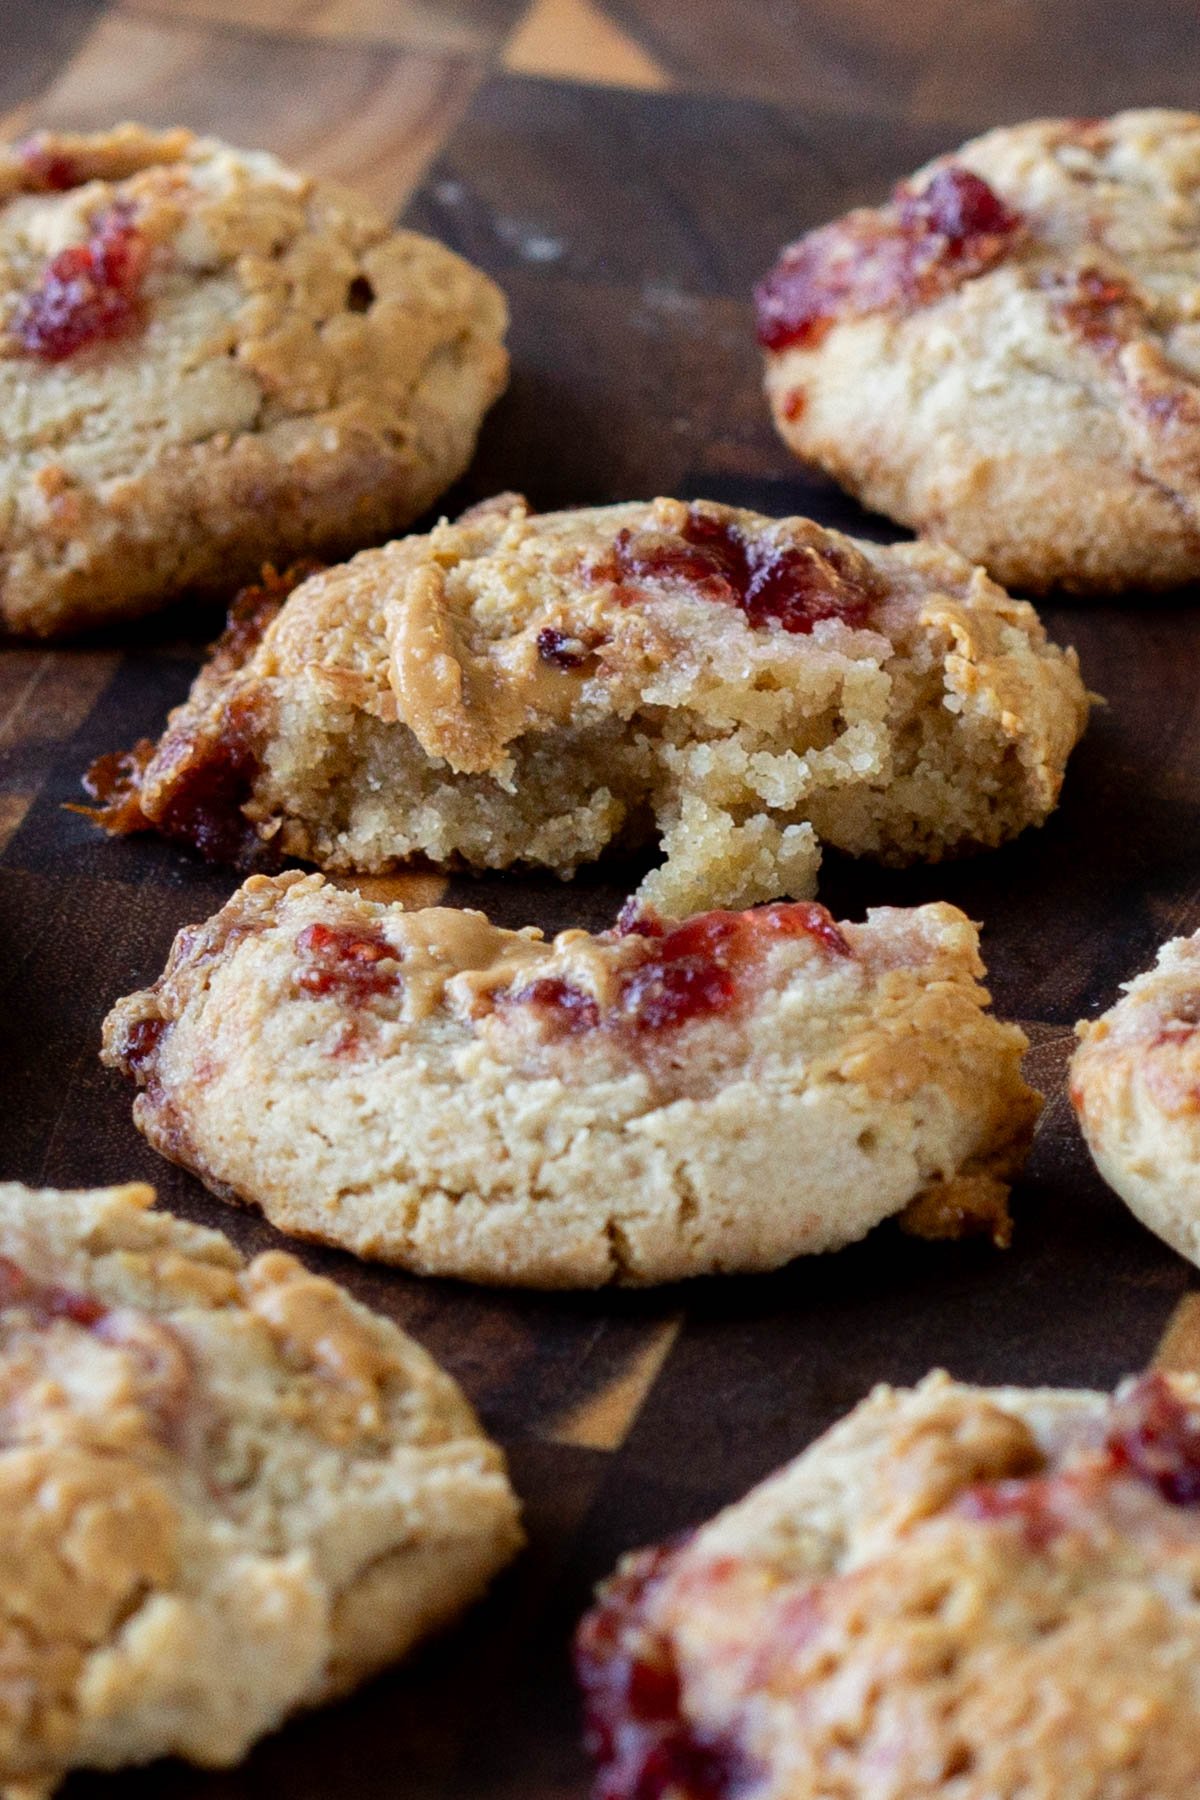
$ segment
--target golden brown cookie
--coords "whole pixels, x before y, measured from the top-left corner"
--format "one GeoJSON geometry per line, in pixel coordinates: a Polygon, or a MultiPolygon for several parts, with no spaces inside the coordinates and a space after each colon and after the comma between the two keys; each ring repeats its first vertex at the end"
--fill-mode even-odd
{"type": "Polygon", "coordinates": [[[862,544],[802,519],[777,520],[709,503],[671,500],[534,516],[516,496],[502,496],[451,525],[377,549],[302,582],[282,607],[269,591],[248,602],[159,743],[97,765],[92,788],[108,802],[103,821],[115,830],[154,828],[224,861],[295,855],[330,871],[381,872],[413,856],[489,869],[531,862],[566,876],[610,846],[661,840],[666,860],[643,883],[642,897],[672,914],[812,893],[821,843],[899,864],[999,844],[1050,813],[1088,709],[1074,654],[1049,644],[1036,614],[952,553],[935,546],[862,544]]]}
{"type": "Polygon", "coordinates": [[[181,130],[159,134],[129,124],[96,136],[43,135],[0,149],[0,410],[6,423],[0,458],[0,627],[42,637],[149,610],[186,588],[234,589],[264,563],[314,552],[337,555],[402,527],[426,509],[467,465],[482,415],[506,383],[505,303],[489,279],[435,241],[390,227],[369,204],[341,188],[295,173],[266,153],[237,150],[181,130]]]}
{"type": "Polygon", "coordinates": [[[393,1660],[472,1601],[521,1543],[516,1506],[499,1450],[486,1439],[457,1385],[404,1333],[280,1251],[245,1262],[224,1237],[150,1208],[154,1191],[141,1185],[68,1194],[0,1184],[0,1655],[0,1783],[6,1792],[47,1792],[73,1767],[114,1768],[172,1754],[209,1766],[229,1765],[291,1713],[342,1693],[393,1660]]]}
{"type": "Polygon", "coordinates": [[[935,1236],[982,1228],[1005,1240],[1007,1184],[1026,1151],[1039,1101],[1020,1077],[1024,1035],[987,1014],[974,926],[952,906],[874,910],[865,924],[838,924],[811,902],[671,921],[630,908],[612,933],[502,931],[477,912],[375,904],[311,876],[253,877],[216,917],[179,935],[165,973],[153,987],[119,1002],[105,1023],[104,1060],[137,1080],[134,1120],[156,1148],[227,1197],[255,1204],[280,1228],[426,1273],[545,1287],[658,1282],[709,1272],[770,1269],[799,1254],[841,1247],[905,1207],[914,1229],[935,1236]]]}
{"type": "Polygon", "coordinates": [[[1200,573],[1200,114],[1140,109],[1105,119],[1043,120],[995,130],[916,172],[880,207],[856,210],[793,243],[757,291],[759,334],[766,353],[767,389],[779,431],[797,454],[823,467],[870,506],[954,546],[1008,585],[1039,593],[1058,586],[1083,594],[1175,585],[1200,573]]]}
{"type": "Polygon", "coordinates": [[[1126,984],[1123,996],[1100,1018],[1076,1027],[1082,1041],[1071,1064],[1070,1093],[1087,1144],[1101,1173],[1142,1222],[1184,1256],[1200,1266],[1200,933],[1164,944],[1154,967],[1126,984]]]}
{"type": "Polygon", "coordinates": [[[658,1793],[694,1800],[743,1793],[764,1800],[1064,1800],[1193,1800],[1200,1782],[1200,1380],[1150,1374],[1108,1396],[1084,1391],[970,1388],[936,1374],[909,1392],[880,1388],[786,1468],[682,1543],[628,1557],[581,1628],[577,1657],[604,1800],[658,1793]]]}

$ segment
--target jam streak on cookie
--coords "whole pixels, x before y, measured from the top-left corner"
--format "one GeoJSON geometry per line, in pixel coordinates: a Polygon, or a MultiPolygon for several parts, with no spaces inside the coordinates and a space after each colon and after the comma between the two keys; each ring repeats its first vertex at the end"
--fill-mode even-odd
{"type": "Polygon", "coordinates": [[[1127,283],[1104,273],[1095,265],[1047,278],[1055,313],[1065,328],[1105,359],[1113,358],[1144,322],[1144,307],[1127,283]]]}
{"type": "Polygon", "coordinates": [[[873,596],[859,576],[849,570],[839,548],[788,544],[750,535],[737,522],[719,519],[693,505],[680,532],[623,529],[617,535],[611,556],[593,570],[593,577],[627,584],[654,578],[694,585],[714,599],[739,606],[752,626],[762,628],[774,624],[793,634],[809,634],[817,622],[833,618],[858,629],[867,623],[873,596]]]}
{"type": "MultiPolygon", "coordinates": [[[[194,848],[207,860],[230,863],[245,869],[275,866],[279,859],[270,845],[262,842],[241,809],[251,796],[259,765],[255,749],[256,721],[252,708],[236,695],[222,708],[219,730],[210,735],[167,732],[158,747],[149,739],[140,740],[131,750],[105,753],[91,764],[82,783],[97,807],[72,806],[115,836],[151,829],[194,848]],[[155,763],[153,800],[143,795],[144,781],[151,762],[155,763]]],[[[241,590],[230,607],[224,632],[214,645],[205,672],[213,680],[231,677],[249,658],[294,588],[320,570],[321,564],[303,560],[282,574],[265,567],[260,583],[241,590]]]]}
{"type": "Polygon", "coordinates": [[[130,751],[105,753],[89,766],[82,784],[97,806],[69,805],[68,810],[84,814],[113,836],[152,830],[196,850],[207,861],[230,864],[244,870],[277,868],[280,858],[270,843],[263,843],[242,809],[251,796],[259,765],[254,746],[255,720],[252,708],[235,698],[223,709],[219,731],[211,736],[167,733],[159,746],[143,738],[130,751]],[[152,761],[157,766],[152,813],[144,809],[144,785],[152,761]]]}
{"type": "Polygon", "coordinates": [[[583,1619],[575,1643],[576,1671],[585,1696],[586,1746],[600,1768],[593,1800],[728,1800],[751,1785],[754,1773],[734,1746],[699,1734],[684,1714],[679,1673],[669,1640],[650,1626],[645,1616],[647,1597],[679,1552],[677,1546],[641,1552],[606,1586],[596,1607],[583,1619]]]}
{"type": "Polygon", "coordinates": [[[11,333],[26,352],[48,362],[59,362],[98,343],[123,336],[140,323],[143,314],[142,287],[149,260],[149,244],[134,222],[131,207],[118,201],[94,219],[86,242],[63,249],[46,264],[38,286],[20,300],[9,322],[11,333]]]}
{"type": "Polygon", "coordinates": [[[83,179],[82,173],[75,159],[60,150],[53,149],[49,141],[37,136],[22,141],[15,147],[26,172],[29,187],[38,192],[63,192],[80,185],[83,179]]]}
{"type": "Polygon", "coordinates": [[[205,860],[245,867],[274,860],[268,847],[264,847],[242,809],[251,796],[258,771],[258,759],[254,747],[257,720],[251,704],[236,696],[224,709],[219,733],[212,740],[165,737],[155,756],[161,768],[165,761],[169,777],[163,804],[157,810],[152,824],[165,836],[191,845],[205,860]]]}
{"type": "Polygon", "coordinates": [[[904,183],[897,186],[888,205],[876,210],[861,210],[810,233],[784,251],[776,267],[755,290],[759,341],[767,350],[817,346],[839,318],[858,317],[896,308],[908,311],[929,304],[1001,261],[1023,222],[979,175],[950,163],[937,171],[919,192],[904,183]]]}
{"type": "Polygon", "coordinates": [[[596,639],[566,632],[553,627],[545,627],[538,632],[536,642],[539,658],[550,666],[563,670],[571,670],[583,666],[596,648],[596,639]]]}
{"type": "Polygon", "coordinates": [[[118,1053],[126,1072],[143,1081],[148,1068],[154,1061],[164,1036],[170,1027],[170,1021],[160,1016],[147,1016],[131,1024],[125,1032],[118,1047],[118,1053]]]}
{"type": "Polygon", "coordinates": [[[316,921],[302,929],[294,943],[301,964],[296,976],[297,985],[306,993],[318,997],[334,995],[351,1004],[361,1004],[373,997],[394,991],[401,978],[397,951],[380,932],[361,927],[329,926],[316,921]]]}
{"type": "Polygon", "coordinates": [[[185,1449],[197,1425],[194,1407],[188,1406],[193,1368],[186,1342],[163,1320],[124,1306],[111,1307],[94,1296],[57,1283],[38,1280],[11,1258],[0,1256],[0,1311],[18,1311],[27,1315],[39,1329],[64,1321],[90,1333],[95,1339],[127,1356],[136,1371],[139,1401],[161,1443],[179,1451],[185,1449]]]}
{"type": "Polygon", "coordinates": [[[38,1322],[44,1324],[56,1319],[63,1319],[90,1329],[109,1316],[109,1308],[93,1297],[57,1284],[38,1282],[11,1258],[0,1256],[0,1309],[17,1308],[32,1314],[38,1322]]]}
{"type": "Polygon", "coordinates": [[[743,997],[748,975],[760,962],[774,939],[806,936],[817,940],[830,955],[850,956],[850,946],[826,909],[813,902],[772,905],[742,913],[715,911],[695,916],[666,930],[651,916],[623,912],[616,935],[643,939],[643,953],[636,963],[619,971],[615,1000],[603,1014],[595,998],[561,977],[545,977],[495,996],[500,1008],[526,1004],[538,1010],[553,1033],[565,1037],[600,1027],[637,1034],[666,1030],[729,1010],[743,997]]]}
{"type": "Polygon", "coordinates": [[[1153,1488],[1166,1502],[1179,1507],[1200,1507],[1200,1408],[1181,1400],[1164,1374],[1151,1371],[1111,1401],[1105,1437],[1100,1452],[1076,1466],[1027,1478],[974,1485],[961,1495],[955,1507],[963,1516],[983,1522],[1012,1521],[1019,1525],[1028,1548],[1040,1552],[1081,1517],[1081,1513],[1115,1478],[1131,1477],[1153,1488]]]}
{"type": "Polygon", "coordinates": [[[1107,1441],[1108,1453],[1115,1468],[1151,1484],[1169,1503],[1180,1506],[1200,1506],[1200,1409],[1180,1399],[1163,1373],[1154,1372],[1141,1377],[1128,1392],[1113,1402],[1107,1441]]]}

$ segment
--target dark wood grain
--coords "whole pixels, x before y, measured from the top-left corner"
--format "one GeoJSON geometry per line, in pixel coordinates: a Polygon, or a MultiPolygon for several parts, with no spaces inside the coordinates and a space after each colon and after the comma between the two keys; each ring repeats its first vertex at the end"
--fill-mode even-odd
{"type": "MultiPolygon", "coordinates": [[[[526,24],[515,58],[524,70],[561,61],[562,6],[365,0],[191,0],[100,9],[31,0],[16,16],[0,98],[24,120],[94,124],[126,110],[255,137],[396,197],[439,146],[407,214],[496,273],[513,303],[514,378],[450,507],[503,487],[523,487],[540,507],[672,492],[794,512],[876,536],[889,532],[780,449],[762,403],[746,293],[783,239],[850,204],[876,197],[902,172],[971,129],[1043,109],[1095,112],[1128,99],[1190,100],[1197,65],[1192,7],[1055,0],[786,3],[782,0],[589,0],[588,55],[623,41],[597,82],[640,68],[636,90],[504,71],[505,35],[526,24]]],[[[413,1330],[459,1377],[509,1451],[528,1509],[531,1549],[465,1626],[343,1706],[288,1727],[237,1771],[214,1776],[176,1767],[68,1783],[72,1799],[248,1800],[257,1795],[580,1800],[586,1789],[565,1645],[591,1584],[624,1549],[701,1519],[801,1446],[878,1379],[909,1380],[936,1362],[977,1380],[1105,1382],[1151,1358],[1192,1272],[1131,1220],[1090,1169],[1061,1090],[1074,1020],[1105,1005],[1166,935],[1200,925],[1200,615],[1191,594],[1093,608],[1048,606],[1051,631],[1078,644],[1088,681],[1108,698],[1071,768],[1061,809],[1047,827],[995,856],[898,874],[830,858],[823,896],[839,912],[945,896],[982,920],[997,1007],[1027,1024],[1033,1073],[1050,1097],[1016,1207],[1013,1249],[919,1245],[885,1227],[856,1249],[759,1278],[628,1295],[525,1296],[422,1281],[316,1249],[302,1253],[413,1330]]],[[[154,729],[188,685],[216,616],[180,608],[149,624],[73,649],[0,651],[0,1079],[3,1176],[68,1185],[145,1176],[185,1215],[223,1226],[249,1251],[279,1240],[258,1218],[222,1206],[151,1153],[131,1126],[128,1091],[96,1062],[99,1023],[114,998],[157,975],[174,932],[224,901],[233,880],[149,839],[110,844],[64,808],[91,756],[154,729]]],[[[608,864],[567,886],[525,877],[451,883],[447,899],[548,928],[607,922],[640,871],[608,864]]],[[[1173,1355],[1200,1353],[1194,1308],[1177,1315],[1173,1355]]]]}

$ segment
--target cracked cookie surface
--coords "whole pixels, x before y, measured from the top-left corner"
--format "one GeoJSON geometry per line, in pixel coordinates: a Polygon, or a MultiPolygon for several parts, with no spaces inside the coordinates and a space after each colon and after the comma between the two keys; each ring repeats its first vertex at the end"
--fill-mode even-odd
{"type": "Polygon", "coordinates": [[[1073,1800],[1188,1800],[1200,1779],[1200,1381],[1151,1373],[1107,1396],[1089,1391],[968,1388],[936,1374],[911,1391],[880,1388],[783,1470],[681,1543],[628,1557],[581,1628],[576,1648],[603,1800],[666,1792],[685,1800],[752,1795],[758,1800],[997,1800],[1062,1800],[1066,1769],[1073,1800]]]}
{"type": "Polygon", "coordinates": [[[117,1004],[105,1024],[104,1059],[139,1083],[134,1120],[159,1152],[195,1171],[217,1194],[257,1205],[279,1228],[431,1274],[546,1287],[656,1282],[709,1272],[763,1269],[851,1242],[904,1208],[913,1230],[935,1236],[982,1228],[1005,1242],[1007,1185],[1026,1153],[1039,1100],[1020,1078],[1023,1033],[988,1014],[974,926],[952,906],[875,910],[864,924],[837,924],[811,901],[673,921],[630,907],[611,933],[503,931],[477,912],[374,904],[312,876],[253,877],[213,919],[180,934],[160,981],[117,1004]]]}
{"type": "Polygon", "coordinates": [[[314,552],[340,554],[398,529],[423,512],[467,465],[481,418],[506,383],[505,304],[489,279],[436,241],[390,227],[371,205],[345,190],[294,172],[266,153],[237,150],[181,130],[157,134],[129,124],[97,136],[46,134],[0,149],[0,403],[6,426],[0,457],[0,623],[16,633],[49,636],[149,610],[184,590],[214,588],[228,593],[267,562],[314,552]]]}
{"type": "Polygon", "coordinates": [[[641,897],[673,914],[812,894],[821,843],[901,864],[999,844],[1050,813],[1089,706],[1073,653],[1050,644],[1035,613],[952,553],[931,545],[862,544],[802,519],[776,520],[710,503],[667,500],[536,516],[516,496],[501,496],[427,535],[398,541],[304,580],[283,604],[269,592],[223,643],[160,739],[97,769],[110,829],[157,829],[222,861],[294,855],[330,871],[380,872],[415,856],[490,869],[531,862],[567,876],[611,846],[661,841],[665,860],[645,878],[641,897]]]}
{"type": "Polygon", "coordinates": [[[1155,966],[1124,985],[1123,996],[1099,1018],[1076,1026],[1081,1042],[1071,1063],[1070,1094],[1087,1145],[1102,1175],[1142,1222],[1181,1254],[1200,1267],[1200,932],[1170,941],[1161,948],[1155,966]]]}
{"type": "Polygon", "coordinates": [[[521,1543],[516,1506],[499,1450],[486,1439],[457,1385],[404,1333],[280,1251],[246,1262],[222,1235],[150,1209],[154,1191],[141,1185],[71,1193],[0,1184],[0,1566],[1,1570],[0,1782],[8,1793],[48,1793],[72,1767],[112,1768],[174,1754],[211,1767],[230,1764],[291,1713],[342,1693],[396,1658],[474,1599],[521,1543]]]}
{"type": "Polygon", "coordinates": [[[1045,120],[995,130],[915,173],[883,207],[855,211],[792,244],[756,292],[768,394],[780,433],[797,454],[823,467],[871,507],[952,544],[1003,582],[1035,593],[1058,587],[1084,594],[1173,585],[1200,577],[1200,114],[1140,109],[1105,119],[1045,120]]]}

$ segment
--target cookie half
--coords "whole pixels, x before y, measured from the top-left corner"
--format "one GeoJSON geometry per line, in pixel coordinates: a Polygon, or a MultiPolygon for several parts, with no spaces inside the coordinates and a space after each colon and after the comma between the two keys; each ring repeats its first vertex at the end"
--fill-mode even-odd
{"type": "Polygon", "coordinates": [[[1038,593],[1057,586],[1083,594],[1175,585],[1200,574],[1200,114],[1140,109],[1105,119],[1043,120],[993,131],[917,172],[881,207],[857,210],[793,243],[757,291],[759,335],[765,351],[767,390],[778,428],[791,449],[834,475],[866,504],[953,545],[1003,582],[1038,593]]]}
{"type": "Polygon", "coordinates": [[[758,1800],[987,1800],[1062,1796],[1066,1770],[1073,1800],[1189,1800],[1200,1788],[1200,1389],[1195,1377],[1149,1375],[1109,1396],[1084,1391],[969,1388],[936,1374],[910,1392],[881,1388],[786,1468],[682,1543],[628,1558],[579,1632],[578,1658],[602,1800],[631,1800],[652,1792],[692,1797],[744,1793],[758,1800]]]}
{"type": "Polygon", "coordinates": [[[1048,643],[1037,615],[954,554],[933,546],[862,544],[803,519],[778,520],[710,503],[667,500],[531,517],[517,497],[505,496],[428,535],[396,542],[301,582],[280,610],[278,592],[251,597],[161,740],[96,765],[92,782],[111,830],[154,828],[224,861],[289,854],[334,871],[380,872],[414,856],[490,869],[531,862],[566,876],[611,845],[661,840],[666,861],[645,880],[641,897],[673,914],[812,893],[821,842],[899,864],[999,844],[1050,813],[1089,706],[1073,653],[1048,643]]]}
{"type": "Polygon", "coordinates": [[[44,134],[0,150],[0,409],[6,425],[0,456],[0,626],[42,637],[149,610],[187,588],[233,589],[269,562],[309,553],[340,554],[400,528],[424,511],[467,465],[483,413],[506,384],[505,301],[488,278],[435,241],[390,227],[371,205],[341,188],[295,173],[266,153],[238,150],[182,130],[158,133],[127,125],[97,136],[44,134]]]}
{"type": "Polygon", "coordinates": [[[6,1791],[47,1792],[73,1767],[112,1768],[174,1754],[204,1765],[229,1765],[291,1713],[341,1693],[393,1660],[475,1598],[521,1544],[517,1507],[498,1448],[487,1440],[457,1385],[404,1333],[280,1251],[246,1263],[223,1236],[149,1209],[154,1191],[141,1185],[69,1194],[0,1184],[0,1501],[4,1680],[0,1687],[0,1780],[6,1791]]]}
{"type": "Polygon", "coordinates": [[[952,906],[876,910],[865,924],[836,925],[824,908],[807,902],[672,921],[632,910],[606,935],[502,931],[477,912],[373,904],[312,876],[253,877],[213,920],[179,934],[165,973],[153,987],[119,1002],[104,1025],[104,1060],[138,1081],[135,1121],[155,1147],[225,1197],[255,1204],[280,1228],[426,1273],[546,1287],[658,1282],[711,1272],[770,1269],[800,1254],[841,1247],[907,1207],[915,1230],[941,1236],[980,1226],[1004,1240],[1006,1186],[1027,1148],[1039,1100],[1020,1078],[1023,1033],[987,1014],[974,926],[952,906]]]}
{"type": "Polygon", "coordinates": [[[1125,985],[1123,997],[1096,1021],[1076,1026],[1081,1042],[1071,1063],[1070,1094],[1088,1147],[1102,1175],[1145,1225],[1188,1259],[1200,1266],[1200,932],[1165,943],[1154,967],[1125,985]]]}

